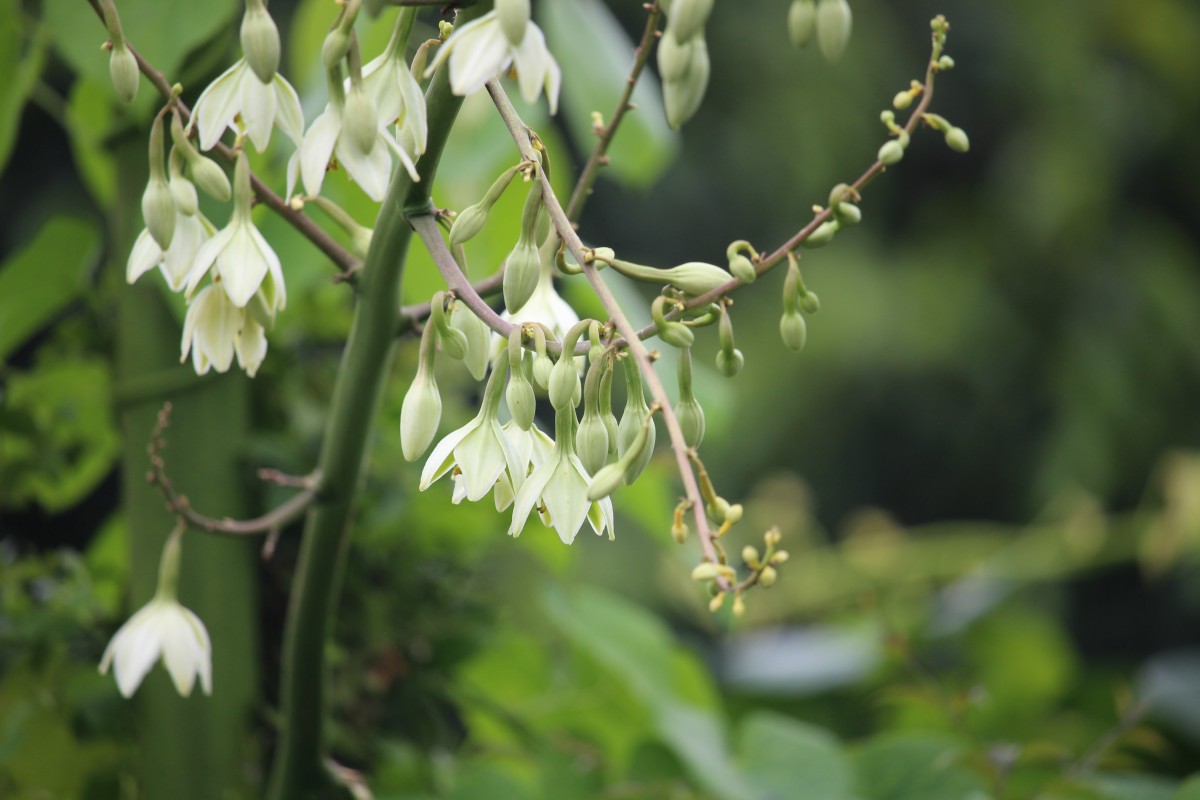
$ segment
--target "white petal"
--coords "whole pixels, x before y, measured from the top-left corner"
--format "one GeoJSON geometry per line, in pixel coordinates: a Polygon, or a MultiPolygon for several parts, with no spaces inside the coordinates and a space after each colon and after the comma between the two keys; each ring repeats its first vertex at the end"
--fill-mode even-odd
{"type": "Polygon", "coordinates": [[[186,295],[190,297],[195,291],[201,281],[215,262],[217,258],[232,238],[235,231],[233,222],[202,245],[196,255],[187,282],[186,295]]]}
{"type": "Polygon", "coordinates": [[[300,171],[300,150],[298,147],[289,158],[286,169],[286,186],[285,199],[292,199],[300,171]]]}
{"type": "Polygon", "coordinates": [[[193,124],[198,128],[201,150],[210,150],[216,143],[237,114],[242,100],[241,81],[242,74],[250,69],[242,58],[206,87],[194,106],[193,124]]]}
{"type": "Polygon", "coordinates": [[[577,456],[570,454],[558,458],[558,467],[542,492],[543,500],[550,514],[554,526],[562,541],[568,545],[572,542],[586,518],[590,505],[586,498],[587,486],[586,474],[577,456]]]}
{"type": "Polygon", "coordinates": [[[390,135],[381,131],[380,134],[380,140],[375,150],[378,151],[380,146],[385,145],[393,152],[397,155],[413,182],[420,182],[420,177],[413,161],[400,143],[390,135]]]}
{"type": "Polygon", "coordinates": [[[234,231],[227,246],[218,254],[216,262],[222,285],[231,302],[239,308],[244,308],[261,285],[270,267],[267,253],[275,257],[269,246],[265,252],[260,245],[266,244],[261,236],[255,237],[256,230],[248,218],[240,219],[236,218],[231,224],[234,231]]]}
{"type": "Polygon", "coordinates": [[[241,327],[243,312],[230,303],[224,291],[208,286],[206,291],[197,296],[193,302],[195,306],[194,338],[192,346],[204,356],[219,373],[227,371],[234,357],[236,336],[241,327]]]}
{"type": "Polygon", "coordinates": [[[276,73],[273,80],[273,90],[276,102],[275,123],[284,134],[290,138],[297,147],[302,143],[304,127],[303,111],[297,92],[283,76],[276,73]]]}
{"type": "Polygon", "coordinates": [[[136,239],[127,262],[126,278],[128,283],[132,284],[144,273],[161,263],[163,259],[163,251],[147,230],[143,229],[136,239]]]}
{"type": "Polygon", "coordinates": [[[453,452],[458,443],[480,423],[477,417],[466,425],[452,432],[442,439],[433,449],[423,469],[419,486],[419,490],[423,491],[447,472],[454,464],[453,452]]]}
{"type": "Polygon", "coordinates": [[[558,464],[558,459],[551,459],[534,469],[516,494],[513,507],[513,516],[508,532],[510,536],[519,536],[522,531],[531,512],[541,499],[543,490],[547,483],[553,476],[558,464]]]}
{"type": "Polygon", "coordinates": [[[213,236],[212,225],[198,213],[191,215],[178,214],[175,231],[170,246],[162,258],[161,270],[171,290],[177,292],[184,288],[197,255],[201,246],[213,236]]]}
{"type": "Polygon", "coordinates": [[[512,60],[507,39],[492,11],[483,17],[463,27],[457,34],[460,38],[450,55],[450,82],[453,93],[464,97],[479,90],[490,80],[499,76],[512,60]]]}
{"type": "Polygon", "coordinates": [[[160,641],[158,635],[158,620],[160,613],[160,603],[152,601],[131,617],[115,636],[109,646],[114,652],[111,658],[106,651],[105,661],[112,660],[115,675],[120,693],[127,698],[132,696],[160,654],[160,641]]]}
{"type": "Polygon", "coordinates": [[[465,482],[467,499],[473,502],[477,501],[490,491],[506,468],[504,439],[495,422],[488,424],[480,424],[468,436],[464,437],[454,449],[455,461],[462,473],[462,478],[465,482]]]}
{"type": "Polygon", "coordinates": [[[267,341],[263,327],[248,315],[236,340],[235,347],[238,361],[249,377],[253,378],[265,357],[267,350],[267,341]]]}
{"type": "Polygon", "coordinates": [[[514,58],[518,81],[522,96],[527,103],[535,103],[542,90],[547,73],[547,60],[549,56],[542,33],[534,23],[528,23],[526,33],[520,45],[514,48],[514,58]]]}
{"type": "Polygon", "coordinates": [[[365,153],[353,142],[353,137],[346,135],[339,135],[336,147],[337,158],[351,179],[355,181],[372,200],[379,202],[384,198],[390,178],[392,160],[389,146],[373,146],[370,153],[365,153]]]}
{"type": "Polygon", "coordinates": [[[561,70],[557,62],[549,52],[547,52],[547,62],[545,84],[545,89],[551,115],[556,115],[562,79],[561,70]]]}
{"type": "Polygon", "coordinates": [[[168,607],[170,612],[165,611],[162,618],[161,645],[163,662],[178,692],[184,697],[189,696],[194,685],[196,675],[201,671],[201,665],[208,657],[203,641],[198,639],[196,629],[182,607],[177,605],[168,607]]]}
{"type": "Polygon", "coordinates": [[[306,193],[312,196],[319,195],[327,168],[341,129],[341,121],[336,109],[331,105],[313,121],[305,135],[300,150],[300,170],[306,193]]]}
{"type": "Polygon", "coordinates": [[[242,100],[241,115],[250,139],[259,152],[265,151],[269,144],[276,113],[276,92],[272,85],[264,83],[252,71],[248,70],[242,80],[242,100]]]}

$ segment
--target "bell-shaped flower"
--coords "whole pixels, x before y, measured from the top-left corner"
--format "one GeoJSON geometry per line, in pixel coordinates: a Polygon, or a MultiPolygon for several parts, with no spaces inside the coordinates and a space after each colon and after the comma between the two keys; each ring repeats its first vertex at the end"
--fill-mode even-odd
{"type": "Polygon", "coordinates": [[[204,694],[212,693],[211,642],[205,627],[198,616],[178,602],[176,592],[179,556],[179,531],[168,542],[163,554],[158,589],[153,599],[133,615],[116,633],[106,648],[98,670],[104,675],[112,666],[120,693],[127,698],[133,695],[153,664],[161,657],[176,688],[182,696],[189,696],[198,677],[204,694]]]}
{"type": "Polygon", "coordinates": [[[363,66],[363,89],[374,104],[380,125],[396,125],[396,139],[402,150],[414,157],[425,153],[427,141],[427,119],[424,95],[406,60],[405,50],[411,28],[412,14],[405,15],[403,9],[386,51],[363,66]]]}
{"type": "Polygon", "coordinates": [[[443,45],[427,72],[427,76],[449,59],[451,91],[460,96],[469,95],[482,88],[489,81],[505,74],[511,67],[516,71],[522,97],[529,103],[535,102],[544,88],[552,114],[556,113],[561,80],[561,70],[546,46],[544,34],[532,20],[526,23],[525,35],[514,45],[505,32],[495,10],[456,29],[443,45]]]}
{"type": "MultiPolygon", "coordinates": [[[[206,374],[211,368],[223,373],[228,370],[236,354],[240,365],[251,378],[255,375],[266,354],[267,342],[263,323],[245,308],[237,308],[217,284],[210,284],[199,291],[190,302],[185,319],[181,344],[181,361],[186,360],[190,352],[196,374],[206,374]]],[[[267,308],[270,301],[263,292],[256,301],[267,308]]]]}
{"type": "MultiPolygon", "coordinates": [[[[375,128],[374,139],[356,133],[355,124],[361,121],[346,117],[371,107],[364,88],[352,89],[344,97],[335,89],[333,99],[309,127],[298,150],[289,161],[287,169],[287,195],[291,195],[299,174],[308,195],[319,195],[331,157],[335,156],[352,180],[373,200],[380,203],[383,199],[391,177],[393,153],[401,162],[413,181],[420,181],[412,158],[389,131],[386,123],[372,122],[375,128]],[[360,94],[364,102],[356,102],[360,94]]],[[[377,120],[386,119],[379,113],[377,120]]]]}
{"type": "Polygon", "coordinates": [[[184,287],[199,250],[216,232],[215,228],[202,214],[188,215],[179,212],[170,246],[164,251],[146,229],[136,239],[127,263],[127,281],[132,285],[142,274],[158,266],[172,291],[181,291],[184,287]]]}
{"type": "Polygon", "coordinates": [[[520,463],[497,419],[500,398],[502,394],[504,369],[494,369],[487,385],[479,414],[469,423],[448,435],[435,446],[422,472],[419,488],[423,491],[444,475],[452,471],[465,499],[476,502],[495,487],[502,477],[506,477],[512,486],[520,487],[525,475],[525,466],[520,463]]]}
{"type": "Polygon", "coordinates": [[[547,460],[535,468],[517,491],[509,533],[512,537],[520,535],[531,512],[536,508],[549,517],[549,526],[554,528],[563,542],[570,545],[586,519],[598,536],[607,530],[610,540],[614,535],[614,521],[611,500],[607,497],[594,501],[588,500],[588,489],[591,479],[575,451],[575,433],[576,421],[573,409],[565,409],[556,414],[555,448],[547,460]]]}
{"type": "Polygon", "coordinates": [[[197,253],[187,284],[187,293],[191,296],[206,275],[212,272],[214,283],[219,283],[234,306],[244,308],[264,284],[273,303],[271,311],[282,309],[286,304],[286,294],[281,265],[277,255],[254,225],[251,215],[252,194],[249,179],[249,170],[244,152],[238,156],[234,182],[234,210],[228,225],[204,244],[197,253]]]}
{"type": "Polygon", "coordinates": [[[246,133],[259,152],[264,151],[269,144],[273,127],[277,127],[297,145],[301,143],[304,126],[303,114],[298,94],[283,76],[276,72],[270,82],[263,82],[243,57],[211,83],[200,96],[195,105],[191,124],[198,130],[201,149],[210,150],[228,127],[239,134],[246,133]]]}

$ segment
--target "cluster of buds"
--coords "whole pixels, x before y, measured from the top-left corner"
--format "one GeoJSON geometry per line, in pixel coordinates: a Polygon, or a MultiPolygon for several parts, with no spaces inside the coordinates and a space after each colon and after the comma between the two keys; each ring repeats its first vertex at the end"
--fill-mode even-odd
{"type": "Polygon", "coordinates": [[[667,16],[666,29],[659,43],[657,59],[662,85],[665,112],[670,126],[677,129],[694,115],[702,103],[710,77],[711,67],[708,49],[704,34],[705,25],[713,7],[714,0],[660,0],[660,5],[667,16]]]}
{"type": "Polygon", "coordinates": [[[850,39],[852,24],[852,14],[847,0],[793,0],[788,13],[788,30],[792,43],[798,48],[804,48],[815,36],[822,55],[831,63],[840,59],[850,39]]]}

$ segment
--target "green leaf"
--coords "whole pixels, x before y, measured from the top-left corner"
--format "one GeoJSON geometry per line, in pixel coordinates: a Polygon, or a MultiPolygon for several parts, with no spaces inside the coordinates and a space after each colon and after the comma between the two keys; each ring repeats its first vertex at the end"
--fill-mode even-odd
{"type": "Polygon", "coordinates": [[[1088,782],[1111,800],[1173,800],[1176,796],[1174,784],[1162,778],[1146,775],[1134,775],[1100,775],[1088,782]]]}
{"type": "Polygon", "coordinates": [[[82,77],[73,84],[68,102],[66,130],[70,137],[71,148],[80,176],[98,205],[106,209],[112,205],[116,191],[117,169],[108,138],[113,132],[115,123],[125,124],[118,116],[115,104],[118,103],[107,84],[93,78],[82,77]]]}
{"type": "Polygon", "coordinates": [[[955,764],[962,745],[950,739],[936,735],[901,733],[883,735],[870,741],[861,748],[854,758],[858,792],[864,800],[983,800],[987,797],[980,779],[955,764]]]}
{"type": "Polygon", "coordinates": [[[6,359],[30,335],[34,333],[85,289],[87,272],[98,255],[99,236],[93,225],[80,219],[59,217],[47,222],[27,246],[0,266],[0,362],[6,359]]]}
{"type": "Polygon", "coordinates": [[[1200,773],[1186,780],[1172,797],[1172,800],[1200,800],[1200,773]]]}
{"type": "Polygon", "coordinates": [[[4,168],[14,147],[22,111],[33,87],[40,76],[45,62],[46,40],[41,29],[37,29],[29,40],[23,43],[27,33],[20,2],[16,0],[0,0],[0,72],[5,78],[0,84],[0,173],[4,168]]]}
{"type": "MultiPolygon", "coordinates": [[[[552,3],[543,3],[539,10],[551,51],[559,61],[563,74],[562,97],[563,113],[573,137],[583,151],[590,151],[597,140],[593,130],[592,114],[599,111],[606,123],[615,110],[634,62],[634,46],[609,9],[600,0],[557,0],[552,3]],[[577,31],[587,31],[587,45],[580,47],[577,31]]],[[[667,127],[661,101],[661,94],[656,77],[648,69],[643,72],[632,98],[636,108],[626,115],[609,150],[610,164],[604,171],[626,185],[644,187],[653,184],[674,158],[678,150],[678,136],[667,127]]]]}
{"type": "Polygon", "coordinates": [[[773,712],[756,712],[743,720],[737,735],[739,759],[751,785],[762,800],[775,798],[793,800],[843,800],[851,796],[853,775],[849,760],[834,737],[824,730],[773,712]]]}

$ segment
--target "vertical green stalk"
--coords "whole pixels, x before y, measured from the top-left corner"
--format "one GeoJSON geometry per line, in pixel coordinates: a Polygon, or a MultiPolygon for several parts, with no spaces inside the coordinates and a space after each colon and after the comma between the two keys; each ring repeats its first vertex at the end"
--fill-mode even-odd
{"type": "MultiPolygon", "coordinates": [[[[174,404],[167,456],[170,476],[198,507],[219,515],[243,516],[245,510],[241,443],[248,428],[248,382],[240,375],[196,377],[179,359],[180,325],[153,284],[160,276],[148,274],[135,286],[124,285],[125,259],[137,228],[136,212],[145,178],[145,144],[140,135],[116,146],[117,175],[122,176],[111,216],[112,263],[108,264],[108,280],[117,298],[116,387],[119,420],[123,437],[122,498],[132,544],[132,607],[148,602],[156,590],[159,555],[176,521],[165,509],[162,495],[146,481],[148,439],[164,400],[174,404]]],[[[190,800],[251,797],[247,779],[257,755],[248,739],[258,702],[258,617],[254,543],[191,532],[184,537],[178,599],[204,619],[212,639],[214,695],[181,698],[161,668],[152,669],[135,698],[138,740],[136,773],[139,797],[190,800]]]]}
{"type": "MultiPolygon", "coordinates": [[[[306,522],[286,625],[282,659],[281,730],[268,795],[269,800],[296,800],[317,795],[326,783],[323,767],[323,729],[326,717],[324,644],[328,640],[350,533],[349,519],[395,343],[402,273],[412,230],[405,211],[426,208],[438,161],[462,100],[451,93],[446,68],[434,76],[426,96],[429,131],[427,152],[416,164],[423,181],[414,184],[403,169],[398,168],[379,214],[363,268],[360,298],[334,389],[318,468],[324,477],[321,496],[306,522]]],[[[460,14],[460,20],[479,13],[478,9],[460,14]]]]}

